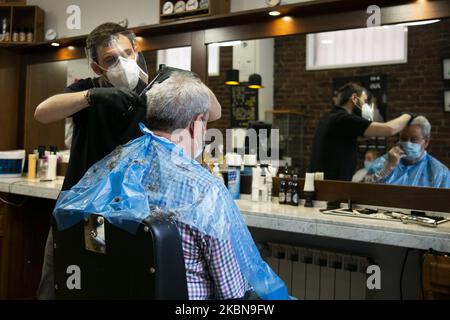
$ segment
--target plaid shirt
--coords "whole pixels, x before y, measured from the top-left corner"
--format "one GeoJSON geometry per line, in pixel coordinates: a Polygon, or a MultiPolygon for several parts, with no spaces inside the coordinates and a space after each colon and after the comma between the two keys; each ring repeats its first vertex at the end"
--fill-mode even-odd
{"type": "Polygon", "coordinates": [[[240,270],[231,244],[227,241],[223,241],[214,239],[183,223],[177,222],[177,224],[181,237],[186,269],[188,291],[190,300],[220,300],[239,299],[243,298],[249,287],[240,270]]]}

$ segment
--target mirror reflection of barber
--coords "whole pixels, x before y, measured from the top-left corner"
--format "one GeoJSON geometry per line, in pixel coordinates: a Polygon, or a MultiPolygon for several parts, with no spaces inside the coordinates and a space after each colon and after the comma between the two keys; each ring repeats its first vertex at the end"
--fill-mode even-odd
{"type": "Polygon", "coordinates": [[[408,123],[412,120],[413,116],[409,114],[405,114],[395,119],[385,123],[373,122],[374,114],[374,109],[367,103],[369,102],[368,91],[361,86],[355,83],[348,83],[339,89],[332,101],[339,102],[333,109],[320,120],[317,126],[313,144],[313,151],[310,169],[311,172],[324,172],[326,180],[334,180],[351,181],[353,176],[356,171],[357,161],[357,141],[358,137],[388,137],[396,135],[404,129],[408,123]],[[359,112],[361,116],[357,115],[359,112]]]}

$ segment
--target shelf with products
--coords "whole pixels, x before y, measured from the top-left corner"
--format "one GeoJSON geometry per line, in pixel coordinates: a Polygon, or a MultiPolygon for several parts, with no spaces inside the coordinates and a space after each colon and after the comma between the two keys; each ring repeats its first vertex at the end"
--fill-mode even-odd
{"type": "Polygon", "coordinates": [[[162,23],[195,18],[221,14],[225,14],[230,12],[230,0],[160,0],[160,22],[162,23]]]}
{"type": "Polygon", "coordinates": [[[27,45],[43,41],[44,35],[44,20],[45,14],[43,10],[36,6],[18,5],[5,5],[0,2],[0,46],[7,47],[27,45]]]}

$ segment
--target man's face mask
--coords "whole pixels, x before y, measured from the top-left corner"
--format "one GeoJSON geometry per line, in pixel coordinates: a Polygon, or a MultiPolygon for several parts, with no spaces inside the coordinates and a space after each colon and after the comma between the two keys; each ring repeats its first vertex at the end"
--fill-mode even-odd
{"type": "MultiPolygon", "coordinates": [[[[355,105],[356,108],[360,110],[361,114],[361,117],[367,120],[372,121],[374,120],[374,107],[370,105],[366,102],[361,99],[362,98],[357,97],[358,101],[355,105]]],[[[359,112],[356,113],[359,115],[359,112]]]]}
{"type": "Polygon", "coordinates": [[[110,83],[116,88],[133,90],[137,87],[140,77],[140,69],[135,60],[122,57],[118,57],[119,60],[117,64],[107,70],[106,75],[110,83]]]}
{"type": "Polygon", "coordinates": [[[409,160],[416,160],[420,158],[422,154],[422,145],[417,143],[407,142],[403,141],[402,143],[401,141],[401,148],[402,148],[406,155],[406,159],[409,160]]]}
{"type": "Polygon", "coordinates": [[[366,160],[364,163],[364,166],[367,171],[369,171],[370,168],[373,162],[371,161],[366,160]]]}

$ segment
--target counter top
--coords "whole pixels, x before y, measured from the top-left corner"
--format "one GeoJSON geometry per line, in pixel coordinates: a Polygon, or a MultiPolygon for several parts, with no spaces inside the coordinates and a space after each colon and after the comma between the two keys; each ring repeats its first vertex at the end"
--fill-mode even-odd
{"type": "MultiPolygon", "coordinates": [[[[319,209],[325,207],[325,203],[319,203],[317,208],[294,207],[270,203],[253,202],[247,199],[237,201],[248,227],[252,227],[310,235],[351,240],[426,250],[432,248],[437,251],[450,252],[450,222],[440,225],[436,228],[430,228],[417,225],[350,217],[329,215],[321,213],[319,209]]],[[[24,178],[12,178],[10,179],[0,179],[0,193],[7,193],[56,200],[62,187],[63,177],[53,182],[41,182],[24,178]]]]}
{"type": "Polygon", "coordinates": [[[26,178],[0,178],[0,193],[9,193],[19,195],[34,197],[53,200],[56,200],[58,197],[63,184],[64,178],[62,177],[58,177],[57,180],[50,182],[41,182],[38,180],[30,180],[26,178]]]}

